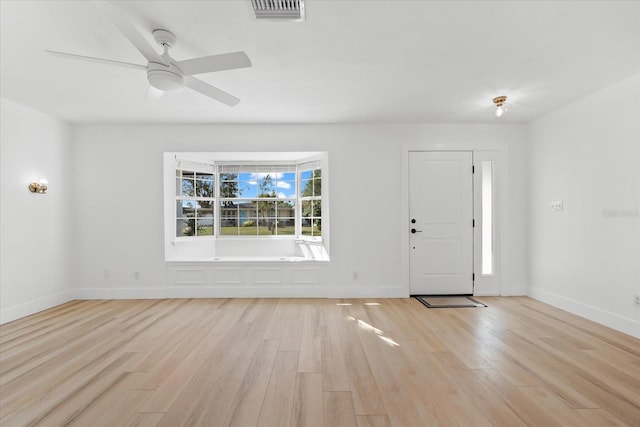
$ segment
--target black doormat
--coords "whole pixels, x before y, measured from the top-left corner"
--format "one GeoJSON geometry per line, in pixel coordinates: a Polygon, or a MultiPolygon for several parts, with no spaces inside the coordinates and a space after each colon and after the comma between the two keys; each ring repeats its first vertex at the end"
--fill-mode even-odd
{"type": "Polygon", "coordinates": [[[449,295],[415,295],[414,297],[425,306],[429,308],[448,308],[477,307],[486,307],[486,305],[469,296],[449,295]]]}

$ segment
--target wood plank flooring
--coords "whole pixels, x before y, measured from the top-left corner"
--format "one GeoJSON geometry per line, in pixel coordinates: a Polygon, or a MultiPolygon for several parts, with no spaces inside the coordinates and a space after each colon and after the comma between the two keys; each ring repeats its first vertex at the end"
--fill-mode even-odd
{"type": "Polygon", "coordinates": [[[480,298],[487,308],[427,309],[414,299],[337,300],[317,299],[208,299],[76,301],[0,326],[0,426],[13,426],[275,426],[355,426],[640,426],[640,341],[526,297],[480,298]]]}

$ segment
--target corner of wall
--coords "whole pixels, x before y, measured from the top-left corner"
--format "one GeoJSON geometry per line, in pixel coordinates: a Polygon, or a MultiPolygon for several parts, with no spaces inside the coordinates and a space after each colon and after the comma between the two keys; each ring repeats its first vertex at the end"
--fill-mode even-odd
{"type": "Polygon", "coordinates": [[[73,228],[71,198],[71,138],[70,125],[56,118],[2,98],[0,112],[2,126],[0,132],[0,176],[0,230],[2,237],[0,244],[0,281],[0,322],[7,322],[71,300],[74,295],[70,254],[72,243],[73,228]],[[28,184],[43,178],[49,180],[49,188],[46,194],[34,194],[27,191],[28,184]],[[33,263],[34,254],[38,254],[37,267],[33,263]]]}
{"type": "Polygon", "coordinates": [[[636,337],[640,336],[640,309],[633,304],[634,295],[640,292],[640,172],[638,161],[640,157],[640,127],[637,119],[640,115],[640,73],[585,96],[527,124],[528,194],[527,209],[529,213],[527,244],[528,283],[527,294],[531,297],[636,337]],[[551,201],[563,201],[561,209],[551,209],[551,201]]]}

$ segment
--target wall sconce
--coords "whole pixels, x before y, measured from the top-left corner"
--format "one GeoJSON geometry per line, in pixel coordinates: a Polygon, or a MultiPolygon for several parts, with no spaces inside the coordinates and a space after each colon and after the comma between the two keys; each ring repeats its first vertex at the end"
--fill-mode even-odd
{"type": "Polygon", "coordinates": [[[508,105],[505,105],[507,98],[506,96],[500,96],[493,98],[493,102],[496,106],[496,111],[495,109],[494,113],[497,118],[502,117],[504,113],[508,111],[508,105]]]}
{"type": "Polygon", "coordinates": [[[34,182],[30,183],[28,187],[30,192],[35,193],[41,194],[45,194],[48,188],[48,182],[46,179],[42,179],[38,182],[34,182]]]}

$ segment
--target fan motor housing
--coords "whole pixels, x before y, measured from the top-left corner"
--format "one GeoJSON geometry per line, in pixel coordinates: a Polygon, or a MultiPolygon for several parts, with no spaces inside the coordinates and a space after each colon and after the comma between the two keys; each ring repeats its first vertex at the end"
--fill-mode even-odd
{"type": "Polygon", "coordinates": [[[159,89],[166,92],[176,92],[181,91],[184,87],[184,79],[182,71],[178,67],[171,63],[168,65],[157,63],[149,62],[147,68],[147,73],[149,84],[155,88],[159,89]]]}

